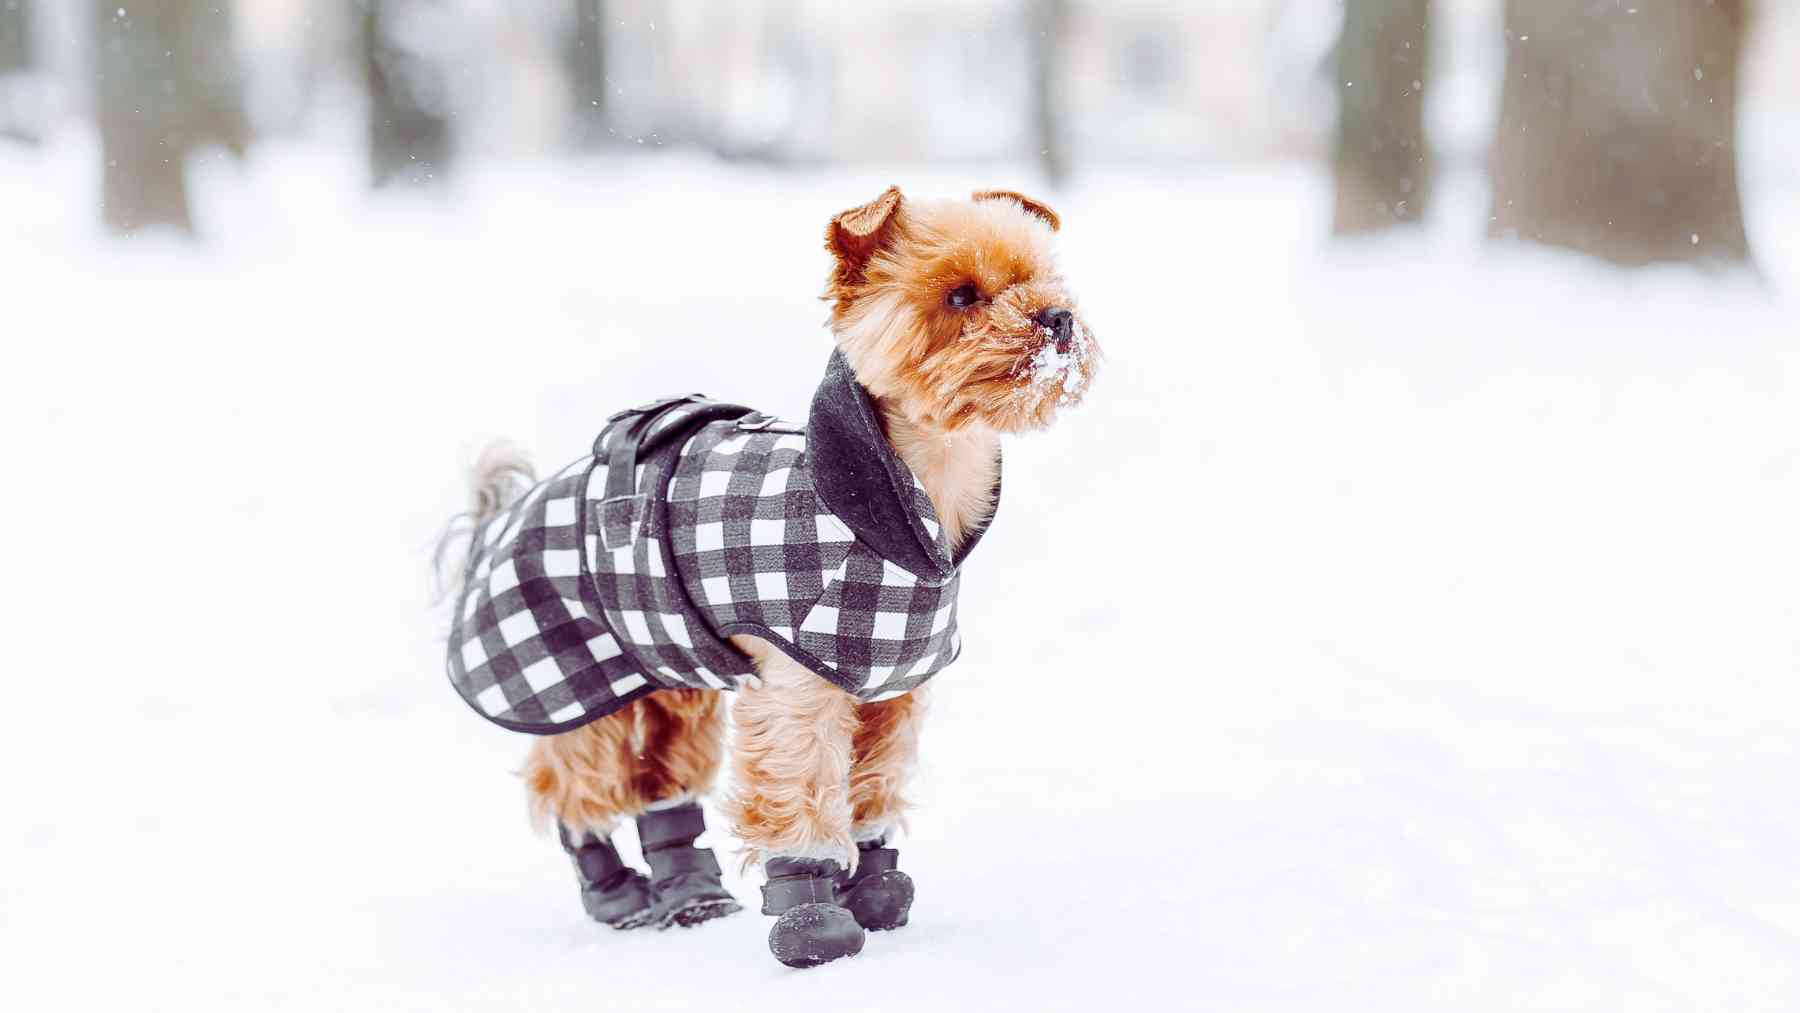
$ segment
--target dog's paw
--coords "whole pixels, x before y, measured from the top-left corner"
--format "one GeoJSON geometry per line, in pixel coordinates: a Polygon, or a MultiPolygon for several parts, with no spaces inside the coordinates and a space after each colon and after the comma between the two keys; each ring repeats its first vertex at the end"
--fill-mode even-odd
{"type": "Polygon", "coordinates": [[[864,931],[849,911],[834,904],[815,902],[789,908],[779,916],[769,935],[769,947],[776,959],[788,967],[808,968],[860,953],[864,944],[864,931]]]}
{"type": "Polygon", "coordinates": [[[906,925],[915,890],[913,882],[907,874],[898,870],[888,870],[862,880],[840,897],[840,903],[850,911],[859,925],[867,931],[881,931],[895,929],[906,925]]]}

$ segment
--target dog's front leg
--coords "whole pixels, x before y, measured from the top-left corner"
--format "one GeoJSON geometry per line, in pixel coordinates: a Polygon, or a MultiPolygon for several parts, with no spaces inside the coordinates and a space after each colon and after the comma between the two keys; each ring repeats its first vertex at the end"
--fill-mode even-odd
{"type": "Polygon", "coordinates": [[[841,883],[837,898],[866,930],[894,929],[906,925],[914,895],[914,883],[908,875],[898,869],[898,850],[888,846],[890,835],[903,824],[909,803],[903,796],[917,760],[920,728],[925,712],[925,687],[893,699],[858,707],[858,728],[853,740],[851,782],[852,832],[859,851],[856,870],[841,883]]]}
{"type": "Polygon", "coordinates": [[[920,728],[925,713],[927,688],[921,687],[906,695],[876,703],[862,704],[858,709],[858,727],[853,740],[851,779],[852,833],[859,845],[885,838],[902,824],[905,812],[911,807],[903,795],[917,760],[920,728]]]}
{"type": "Polygon", "coordinates": [[[788,966],[807,967],[861,952],[864,930],[837,898],[837,888],[856,862],[857,850],[851,831],[850,773],[857,720],[856,699],[784,655],[759,642],[751,652],[758,662],[759,684],[744,689],[733,709],[737,738],[734,755],[735,784],[726,807],[738,835],[767,874],[762,912],[779,917],[768,941],[774,955],[788,966]]]}
{"type": "Polygon", "coordinates": [[[749,848],[755,861],[783,858],[833,860],[848,868],[854,864],[856,851],[851,833],[850,778],[853,739],[857,726],[855,699],[783,654],[767,649],[758,662],[759,685],[741,691],[733,710],[737,738],[734,755],[735,784],[726,807],[740,840],[749,848]]]}

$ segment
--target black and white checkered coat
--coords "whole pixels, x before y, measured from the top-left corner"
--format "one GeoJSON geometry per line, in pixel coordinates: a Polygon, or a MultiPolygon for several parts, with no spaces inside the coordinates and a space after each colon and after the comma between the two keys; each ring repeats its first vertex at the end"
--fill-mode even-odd
{"type": "Polygon", "coordinates": [[[581,726],[660,688],[732,689],[752,671],[748,658],[723,638],[740,633],[761,637],[860,700],[879,701],[908,693],[954,660],[960,648],[955,616],[960,564],[982,532],[974,532],[953,557],[928,497],[882,435],[872,403],[838,355],[833,357],[804,429],[692,395],[615,415],[593,452],[544,481],[477,530],[451,632],[447,670],[458,693],[481,714],[508,729],[548,735],[581,726]]]}

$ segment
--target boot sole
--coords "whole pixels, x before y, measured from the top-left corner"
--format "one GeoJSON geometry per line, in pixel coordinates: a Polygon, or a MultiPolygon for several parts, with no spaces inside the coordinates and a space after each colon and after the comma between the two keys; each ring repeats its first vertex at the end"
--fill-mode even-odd
{"type": "Polygon", "coordinates": [[[614,929],[627,930],[653,926],[659,930],[665,930],[672,927],[690,927],[743,910],[741,904],[732,899],[696,899],[680,907],[658,915],[648,908],[611,923],[614,929]]]}
{"type": "Polygon", "coordinates": [[[724,917],[742,910],[742,905],[731,899],[718,899],[714,900],[697,900],[674,911],[664,918],[659,928],[664,930],[677,926],[684,928],[692,927],[717,918],[724,917]]]}

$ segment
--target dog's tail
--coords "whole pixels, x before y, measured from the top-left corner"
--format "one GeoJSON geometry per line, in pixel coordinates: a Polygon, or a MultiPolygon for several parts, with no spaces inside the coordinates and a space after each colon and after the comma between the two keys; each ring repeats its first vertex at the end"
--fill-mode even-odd
{"type": "Polygon", "coordinates": [[[483,450],[471,468],[468,483],[470,497],[468,510],[452,518],[439,537],[432,559],[435,592],[433,600],[440,601],[457,589],[473,548],[473,535],[484,524],[498,515],[535,481],[535,473],[525,453],[517,446],[505,441],[496,441],[483,450]],[[450,559],[456,560],[456,567],[447,577],[444,565],[450,559]],[[452,550],[459,542],[462,546],[460,553],[452,550]]]}
{"type": "Polygon", "coordinates": [[[528,458],[520,448],[506,441],[495,441],[482,451],[471,470],[469,485],[471,499],[469,514],[474,524],[479,525],[494,517],[536,481],[535,472],[528,458]]]}

